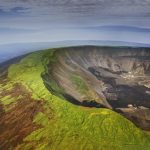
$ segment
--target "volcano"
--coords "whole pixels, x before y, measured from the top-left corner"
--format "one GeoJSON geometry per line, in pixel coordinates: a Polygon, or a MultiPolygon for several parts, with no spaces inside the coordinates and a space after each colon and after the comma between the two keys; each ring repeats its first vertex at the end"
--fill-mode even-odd
{"type": "Polygon", "coordinates": [[[150,144],[149,136],[150,126],[150,48],[118,47],[86,46],[71,47],[50,49],[34,52],[14,59],[1,64],[0,67],[1,72],[0,81],[0,127],[0,149],[24,149],[27,147],[30,149],[58,149],[78,149],[82,147],[92,149],[103,148],[107,150],[112,148],[120,150],[129,149],[136,149],[138,148],[147,150],[150,144]]]}

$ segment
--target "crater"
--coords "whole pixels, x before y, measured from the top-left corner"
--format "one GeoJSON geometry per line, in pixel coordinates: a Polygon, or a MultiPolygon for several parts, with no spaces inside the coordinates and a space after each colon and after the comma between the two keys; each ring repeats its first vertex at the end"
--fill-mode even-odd
{"type": "Polygon", "coordinates": [[[63,98],[74,104],[89,107],[94,107],[101,108],[103,107],[111,109],[121,114],[130,120],[134,123],[139,127],[145,130],[150,130],[150,48],[141,48],[119,47],[107,47],[85,46],[80,47],[73,47],[69,48],[59,49],[55,51],[56,61],[47,65],[48,72],[42,75],[44,82],[45,86],[54,94],[63,98]]]}

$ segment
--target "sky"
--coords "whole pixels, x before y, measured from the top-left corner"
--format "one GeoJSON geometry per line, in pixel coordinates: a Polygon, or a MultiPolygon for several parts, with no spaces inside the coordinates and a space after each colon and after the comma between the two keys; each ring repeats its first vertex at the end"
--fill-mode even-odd
{"type": "Polygon", "coordinates": [[[143,43],[150,44],[150,0],[0,0],[0,45],[15,43],[42,42],[49,42],[71,40],[92,40],[115,41],[134,42],[139,43],[143,43]]]}

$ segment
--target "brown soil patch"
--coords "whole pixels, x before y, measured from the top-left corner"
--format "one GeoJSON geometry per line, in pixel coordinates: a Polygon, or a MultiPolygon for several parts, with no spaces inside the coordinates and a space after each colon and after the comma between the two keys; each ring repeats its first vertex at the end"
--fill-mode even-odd
{"type": "Polygon", "coordinates": [[[10,111],[4,112],[4,109],[2,105],[0,105],[0,149],[3,150],[12,149],[18,145],[20,143],[22,143],[23,139],[33,131],[41,127],[33,123],[33,120],[35,116],[38,112],[43,112],[43,103],[41,99],[41,101],[37,101],[31,98],[31,93],[30,93],[26,90],[24,86],[17,84],[16,84],[12,90],[8,91],[4,91],[1,95],[2,96],[10,95],[13,97],[17,97],[20,95],[23,97],[16,102],[18,103],[12,104],[10,104],[14,106],[9,110],[10,111]]]}
{"type": "Polygon", "coordinates": [[[30,98],[32,94],[28,92],[27,91],[25,87],[23,85],[19,84],[15,84],[11,90],[3,90],[1,94],[0,95],[1,97],[9,95],[13,97],[17,97],[21,95],[22,97],[30,99],[28,98],[30,98]]]}

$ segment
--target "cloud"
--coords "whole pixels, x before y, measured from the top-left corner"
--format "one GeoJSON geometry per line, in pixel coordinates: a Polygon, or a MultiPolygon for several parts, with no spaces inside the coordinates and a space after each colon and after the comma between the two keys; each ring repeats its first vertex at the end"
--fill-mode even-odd
{"type": "Polygon", "coordinates": [[[117,31],[118,32],[119,30],[120,34],[122,32],[136,32],[139,33],[137,32],[141,33],[145,33],[150,34],[150,28],[146,28],[131,26],[125,26],[121,25],[123,26],[119,25],[108,25],[110,26],[106,25],[108,26],[101,26],[87,27],[82,28],[87,30],[102,31],[117,31]]]}
{"type": "Polygon", "coordinates": [[[25,14],[27,12],[28,8],[20,7],[12,7],[9,9],[5,9],[1,7],[0,10],[0,17],[13,17],[11,16],[16,17],[21,16],[25,14]]]}
{"type": "Polygon", "coordinates": [[[150,0],[6,0],[0,3],[0,28],[3,30],[0,30],[0,34],[5,31],[4,28],[7,28],[7,33],[12,35],[4,35],[4,37],[0,37],[2,42],[7,42],[11,41],[13,42],[22,41],[26,40],[26,41],[55,40],[60,40],[72,38],[81,39],[99,39],[120,38],[124,39],[124,36],[128,37],[132,41],[131,37],[138,41],[148,41],[150,33],[144,28],[150,28],[150,0]],[[97,32],[93,28],[99,26],[105,26],[106,29],[102,29],[97,32]],[[78,30],[85,27],[86,31],[78,30]],[[86,29],[88,27],[92,27],[92,29],[86,29]],[[127,34],[124,32],[130,32],[131,32],[127,34]],[[36,29],[36,32],[32,31],[36,29]]]}
{"type": "Polygon", "coordinates": [[[76,15],[80,16],[89,15],[92,13],[92,15],[107,16],[150,16],[150,1],[148,0],[118,0],[91,0],[43,0],[6,0],[2,2],[1,2],[0,6],[7,10],[7,9],[11,9],[15,7],[25,7],[30,9],[30,11],[27,11],[32,15],[41,15],[44,13],[48,15],[57,14],[61,13],[61,15],[65,15],[69,13],[70,16],[74,16],[76,15]]]}
{"type": "Polygon", "coordinates": [[[19,7],[14,7],[10,9],[10,12],[17,13],[21,13],[19,14],[26,13],[27,12],[29,8],[21,7],[17,6],[19,7]]]}
{"type": "Polygon", "coordinates": [[[5,26],[9,26],[9,22],[13,27],[13,25],[19,28],[26,26],[26,28],[48,28],[58,26],[82,26],[101,25],[118,24],[123,25],[121,24],[144,26],[150,26],[150,12],[150,1],[148,0],[91,0],[6,0],[0,3],[0,18],[3,18],[2,22],[0,22],[0,27],[5,26]],[[4,17],[9,17],[9,20],[8,20],[4,17]],[[11,16],[14,19],[10,19],[11,16]]]}
{"type": "Polygon", "coordinates": [[[12,34],[16,33],[14,34],[18,33],[16,34],[23,34],[21,33],[25,34],[33,32],[32,33],[36,32],[36,30],[32,29],[25,29],[21,28],[23,29],[15,28],[1,27],[0,28],[0,32],[1,36],[3,34],[7,35],[5,34],[10,34],[8,35],[12,34]]]}

